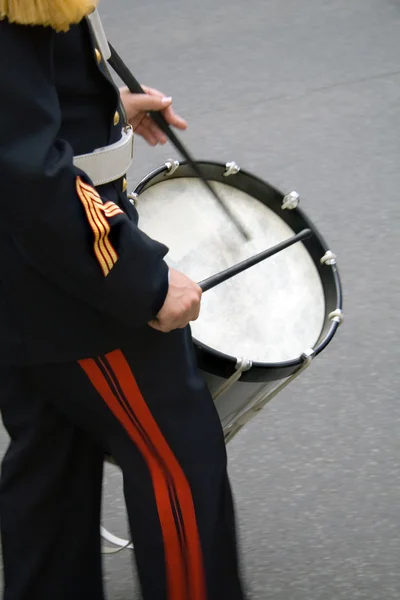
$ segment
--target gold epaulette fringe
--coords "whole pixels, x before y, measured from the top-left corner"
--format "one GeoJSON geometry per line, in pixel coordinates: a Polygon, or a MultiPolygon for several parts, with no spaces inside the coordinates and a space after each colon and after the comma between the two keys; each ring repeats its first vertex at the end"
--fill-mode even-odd
{"type": "Polygon", "coordinates": [[[0,0],[0,20],[6,18],[11,22],[23,25],[34,25],[49,26],[58,31],[67,31],[72,24],[79,23],[82,19],[93,11],[96,7],[98,0],[0,0]]]}

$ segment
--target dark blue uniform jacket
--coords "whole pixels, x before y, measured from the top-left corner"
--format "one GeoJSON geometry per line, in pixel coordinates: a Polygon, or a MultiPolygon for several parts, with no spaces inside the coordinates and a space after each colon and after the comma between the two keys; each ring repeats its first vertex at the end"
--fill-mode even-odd
{"type": "Polygon", "coordinates": [[[90,152],[120,139],[124,119],[118,93],[97,50],[86,20],[64,33],[57,33],[49,27],[30,27],[15,25],[3,19],[0,27],[0,364],[13,364],[72,360],[104,353],[127,343],[140,343],[140,332],[162,307],[168,288],[168,268],[164,260],[168,248],[146,236],[137,226],[137,213],[123,192],[123,179],[95,189],[86,175],[73,166],[73,156],[90,152]]]}

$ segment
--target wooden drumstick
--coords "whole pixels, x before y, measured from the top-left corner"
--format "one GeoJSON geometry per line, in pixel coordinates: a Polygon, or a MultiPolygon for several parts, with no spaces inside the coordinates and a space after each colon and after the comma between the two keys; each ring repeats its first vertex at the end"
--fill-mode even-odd
{"type": "Polygon", "coordinates": [[[313,234],[312,230],[307,228],[290,238],[241,262],[202,281],[198,284],[201,288],[203,292],[210,290],[224,282],[254,266],[298,242],[308,238],[313,234]]]}
{"type": "MultiPolygon", "coordinates": [[[[160,112],[152,111],[148,113],[158,126],[166,135],[178,151],[186,160],[197,176],[203,183],[225,213],[246,241],[250,240],[250,236],[242,224],[218,195],[204,176],[199,166],[172,130],[162,114],[160,112]]],[[[111,55],[108,61],[111,66],[124,83],[126,84],[131,93],[145,94],[144,90],[123,61],[111,44],[109,44],[111,55]]]]}

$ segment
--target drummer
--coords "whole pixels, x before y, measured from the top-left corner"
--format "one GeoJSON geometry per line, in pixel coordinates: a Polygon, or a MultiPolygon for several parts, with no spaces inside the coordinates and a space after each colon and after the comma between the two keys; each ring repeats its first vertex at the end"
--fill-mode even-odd
{"type": "Polygon", "coordinates": [[[182,273],[169,269],[164,259],[169,249],[138,230],[136,209],[129,201],[125,174],[130,165],[132,139],[130,127],[153,146],[167,141],[147,115],[150,110],[162,111],[168,123],[183,131],[187,123],[172,110],[171,99],[150,87],[135,97],[124,88],[119,94],[108,74],[103,48],[85,16],[92,12],[94,0],[0,0],[0,204],[0,405],[3,421],[11,440],[1,469],[0,510],[6,600],[103,600],[99,528],[102,475],[104,452],[110,453],[122,469],[126,503],[144,600],[241,600],[243,596],[237,561],[233,506],[227,472],[225,444],[218,416],[207,388],[197,369],[188,324],[200,314],[201,288],[182,273]]]}

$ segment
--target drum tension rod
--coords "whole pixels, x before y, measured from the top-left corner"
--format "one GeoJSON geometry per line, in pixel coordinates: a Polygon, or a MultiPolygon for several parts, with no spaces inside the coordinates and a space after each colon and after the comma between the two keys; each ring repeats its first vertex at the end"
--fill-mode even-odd
{"type": "MultiPolygon", "coordinates": [[[[246,241],[250,240],[250,236],[242,224],[216,192],[203,174],[199,166],[172,130],[162,114],[162,113],[150,110],[149,115],[158,126],[166,135],[178,151],[187,161],[194,172],[207,188],[226,215],[235,226],[241,235],[246,241]]],[[[145,94],[144,90],[123,61],[111,44],[109,44],[111,55],[108,61],[110,65],[120,78],[127,86],[131,93],[145,94]]]]}
{"type": "Polygon", "coordinates": [[[308,238],[313,234],[312,230],[307,228],[290,238],[264,251],[208,278],[200,282],[199,285],[203,292],[207,291],[215,287],[265,260],[291,246],[300,241],[302,241],[308,238]]]}

